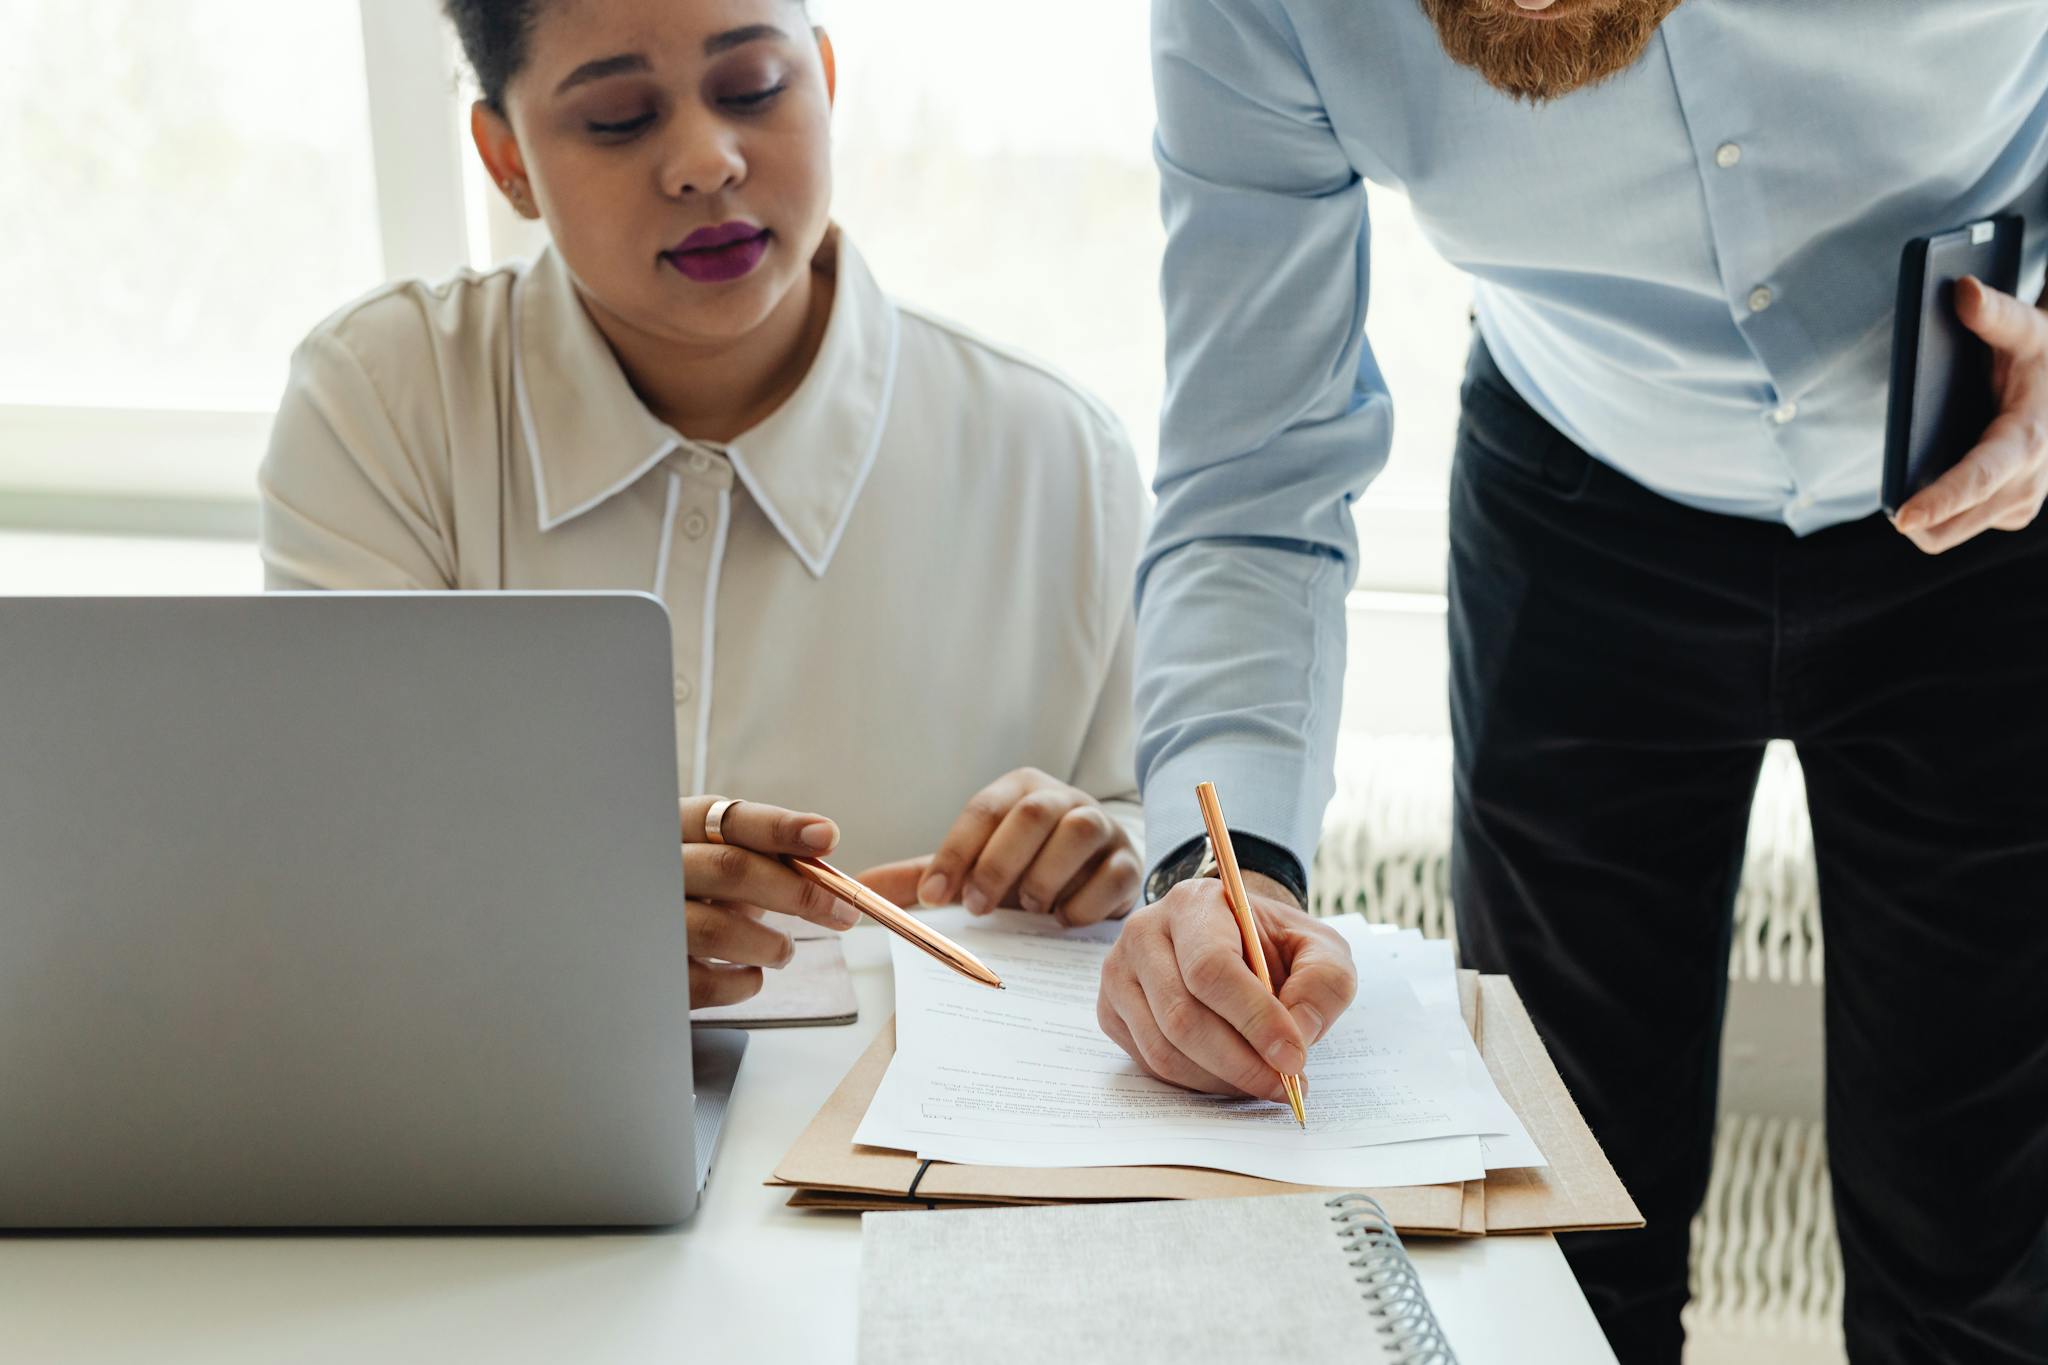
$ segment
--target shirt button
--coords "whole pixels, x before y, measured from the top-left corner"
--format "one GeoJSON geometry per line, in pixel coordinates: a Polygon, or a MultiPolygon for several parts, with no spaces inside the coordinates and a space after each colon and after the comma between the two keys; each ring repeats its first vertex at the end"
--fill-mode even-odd
{"type": "Polygon", "coordinates": [[[1798,414],[1798,402],[1789,400],[1769,411],[1767,415],[1769,420],[1776,425],[1784,425],[1795,419],[1798,414]]]}
{"type": "Polygon", "coordinates": [[[1738,164],[1742,156],[1742,148],[1734,142],[1727,142],[1720,145],[1715,154],[1715,161],[1718,166],[1725,169],[1733,167],[1738,164]]]}
{"type": "Polygon", "coordinates": [[[1760,285],[1751,291],[1746,300],[1751,313],[1760,313],[1770,307],[1774,300],[1774,295],[1771,289],[1767,286],[1760,285]]]}
{"type": "Polygon", "coordinates": [[[1791,502],[1791,509],[1796,512],[1803,512],[1813,507],[1814,499],[1811,494],[1802,494],[1791,502]]]}
{"type": "Polygon", "coordinates": [[[701,511],[692,510],[683,521],[682,528],[686,537],[694,540],[702,537],[709,526],[708,520],[701,511]]]}
{"type": "Polygon", "coordinates": [[[710,458],[703,452],[699,450],[691,453],[688,462],[688,468],[693,472],[701,474],[707,471],[710,466],[710,458]]]}
{"type": "Polygon", "coordinates": [[[693,693],[691,684],[687,678],[679,676],[675,678],[674,697],[677,704],[684,704],[689,701],[693,693]]]}

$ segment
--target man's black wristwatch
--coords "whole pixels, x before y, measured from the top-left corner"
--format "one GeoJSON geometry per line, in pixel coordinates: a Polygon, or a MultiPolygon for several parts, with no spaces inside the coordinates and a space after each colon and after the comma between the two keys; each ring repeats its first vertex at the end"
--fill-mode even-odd
{"type": "MultiPolygon", "coordinates": [[[[1306,877],[1300,861],[1285,848],[1258,837],[1232,830],[1229,839],[1241,871],[1269,877],[1287,890],[1302,909],[1308,907],[1306,877]]],[[[1147,903],[1158,901],[1177,883],[1199,876],[1215,874],[1207,836],[1198,836],[1181,845],[1155,868],[1146,881],[1145,896],[1147,903]]]]}

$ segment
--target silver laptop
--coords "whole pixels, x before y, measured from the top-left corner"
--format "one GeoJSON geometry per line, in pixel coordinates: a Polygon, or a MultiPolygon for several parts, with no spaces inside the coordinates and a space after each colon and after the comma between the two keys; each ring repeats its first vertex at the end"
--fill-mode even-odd
{"type": "Polygon", "coordinates": [[[668,618],[645,594],[406,594],[280,594],[255,599],[0,599],[0,1228],[672,1224],[691,1214],[745,1034],[701,1030],[693,1082],[668,618]]]}

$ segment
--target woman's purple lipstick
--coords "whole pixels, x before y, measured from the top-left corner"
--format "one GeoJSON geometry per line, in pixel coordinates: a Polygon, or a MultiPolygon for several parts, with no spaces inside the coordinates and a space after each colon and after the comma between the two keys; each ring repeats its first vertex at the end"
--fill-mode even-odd
{"type": "Polygon", "coordinates": [[[688,279],[703,283],[725,282],[741,278],[753,271],[764,256],[772,236],[769,230],[745,221],[733,221],[693,232],[681,243],[662,254],[664,258],[688,279]]]}

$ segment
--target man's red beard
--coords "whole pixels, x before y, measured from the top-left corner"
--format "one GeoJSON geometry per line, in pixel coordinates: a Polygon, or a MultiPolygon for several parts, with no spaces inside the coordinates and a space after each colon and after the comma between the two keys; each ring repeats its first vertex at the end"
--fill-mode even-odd
{"type": "Polygon", "coordinates": [[[1531,20],[1513,12],[1513,0],[1419,0],[1452,60],[1477,71],[1491,85],[1514,98],[1535,102],[1548,101],[1600,82],[1631,66],[1644,52],[1659,25],[1682,0],[1560,0],[1570,10],[1554,20],[1531,20]]]}

